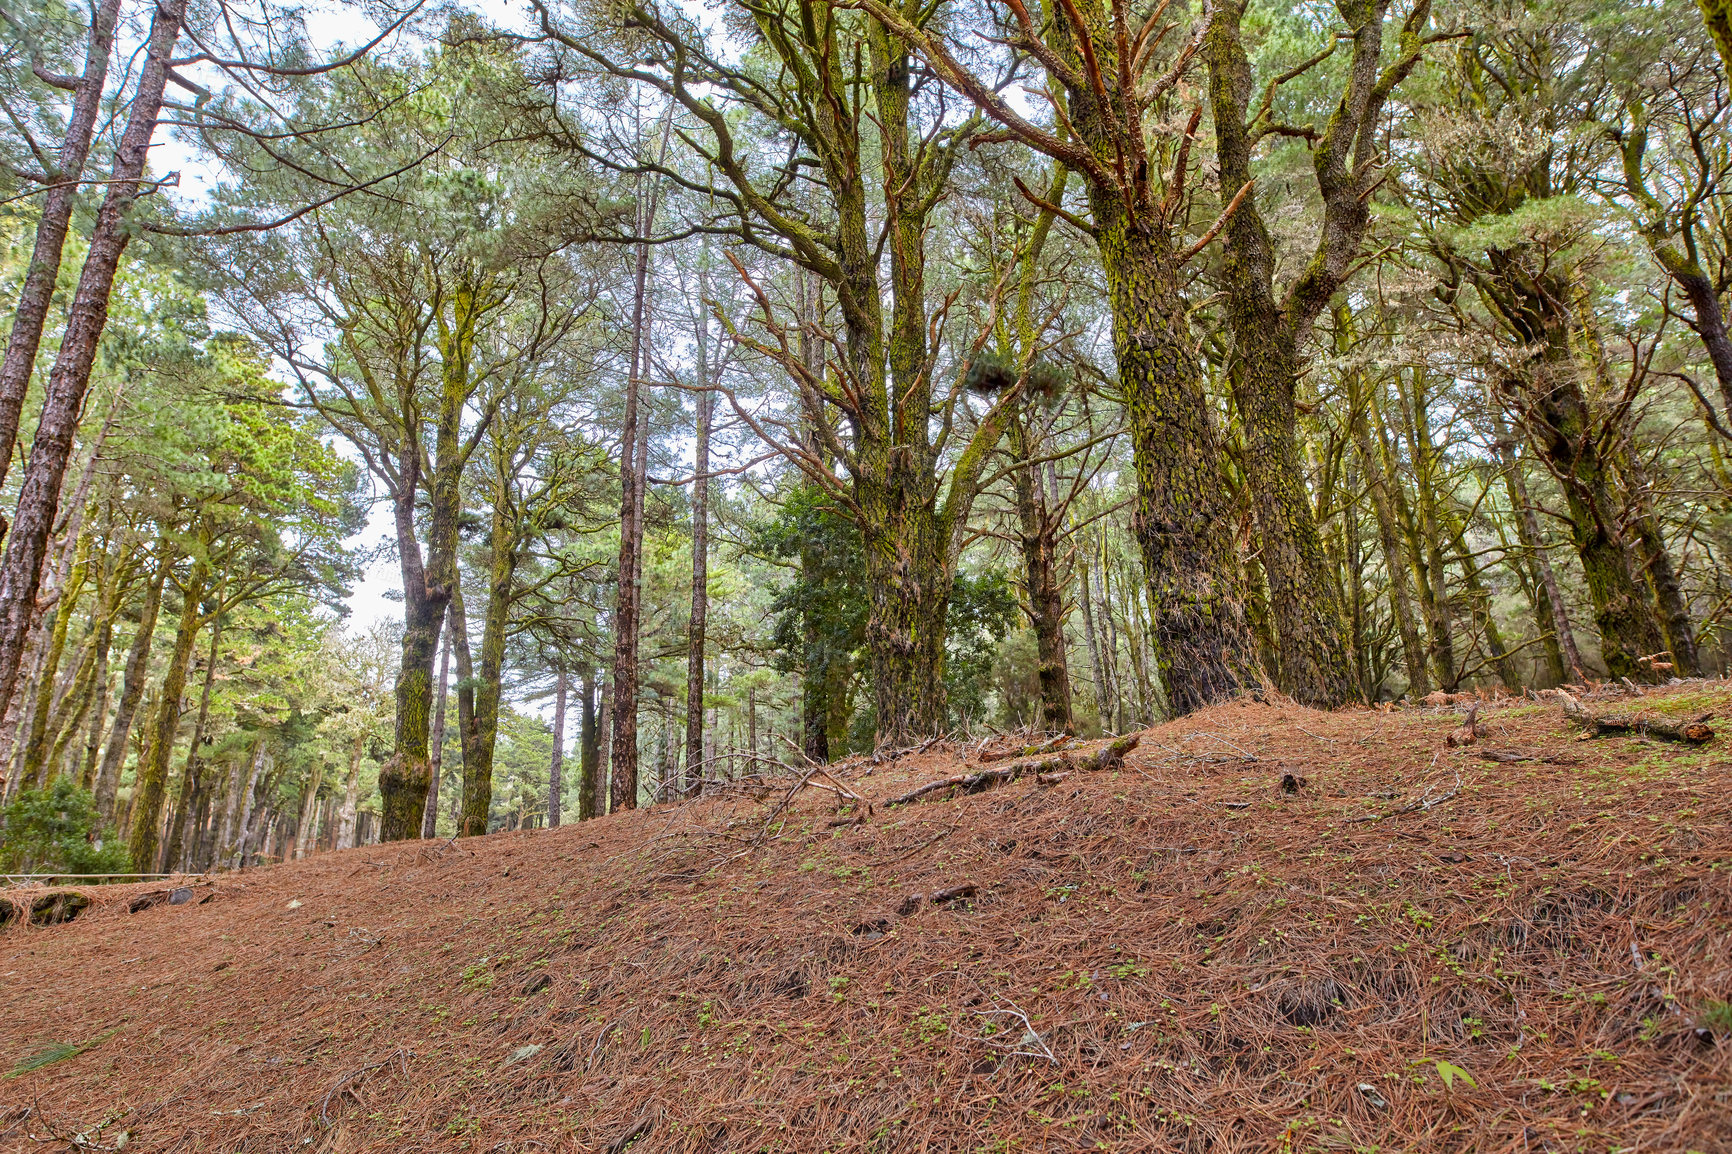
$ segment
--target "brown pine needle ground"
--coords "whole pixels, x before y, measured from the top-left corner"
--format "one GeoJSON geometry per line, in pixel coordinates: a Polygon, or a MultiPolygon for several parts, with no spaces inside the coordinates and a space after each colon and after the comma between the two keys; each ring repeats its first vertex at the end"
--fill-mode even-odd
{"type": "MultiPolygon", "coordinates": [[[[1247,701],[1151,729],[1121,768],[925,800],[853,822],[837,789],[747,791],[554,830],[363,849],[215,879],[211,900],[128,908],[162,883],[101,888],[68,925],[11,924],[0,936],[0,1062],[29,1064],[57,1044],[74,1050],[0,1084],[0,1149],[162,1151],[893,1151],[1732,1150],[1732,758],[1725,734],[1699,748],[1618,736],[1581,741],[1554,703],[1483,706],[1476,745],[1445,748],[1458,709],[1329,714],[1247,701]]],[[[938,749],[876,767],[857,761],[834,770],[834,782],[875,801],[965,769],[960,753],[938,749]]],[[[1696,682],[1640,701],[1671,714],[1732,713],[1732,688],[1696,682]]]]}

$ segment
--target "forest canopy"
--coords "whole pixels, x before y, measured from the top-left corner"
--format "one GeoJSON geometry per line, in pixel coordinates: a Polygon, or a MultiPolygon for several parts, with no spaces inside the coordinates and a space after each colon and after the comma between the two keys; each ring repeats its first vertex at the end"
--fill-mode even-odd
{"type": "Polygon", "coordinates": [[[365,843],[551,825],[694,796],[740,779],[963,734],[1119,734],[1252,692],[1320,708],[1712,675],[1727,669],[1732,545],[1732,239],[1727,16],[1713,0],[1608,5],[1590,0],[1069,1],[721,0],[712,5],[534,0],[522,8],[10,1],[0,12],[0,273],[7,340],[0,380],[0,729],[3,858],[16,873],[211,870],[365,843]]]}

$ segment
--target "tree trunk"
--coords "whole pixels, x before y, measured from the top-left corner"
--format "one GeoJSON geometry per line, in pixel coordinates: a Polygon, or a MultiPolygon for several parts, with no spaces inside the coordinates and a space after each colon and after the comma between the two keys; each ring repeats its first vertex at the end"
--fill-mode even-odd
{"type": "Polygon", "coordinates": [[[1430,693],[1424,644],[1414,616],[1409,582],[1411,570],[1402,544],[1390,490],[1392,483],[1371,443],[1366,419],[1361,415],[1354,418],[1353,429],[1356,450],[1371,500],[1378,529],[1379,541],[1390,586],[1389,597],[1401,640],[1404,665],[1408,680],[1408,695],[1416,701],[1430,693]]]}
{"type": "Polygon", "coordinates": [[[562,658],[556,667],[555,708],[553,723],[553,745],[549,771],[549,783],[547,809],[547,823],[549,828],[557,828],[562,823],[562,810],[563,772],[568,686],[568,672],[562,658]]]}
{"type": "Polygon", "coordinates": [[[605,784],[601,775],[601,752],[606,722],[605,714],[598,722],[596,710],[596,672],[593,665],[586,664],[580,667],[580,708],[578,821],[600,817],[605,797],[605,784]]]}
{"type": "Polygon", "coordinates": [[[638,245],[634,273],[633,324],[621,441],[621,487],[620,540],[614,621],[612,768],[610,788],[610,811],[636,808],[638,789],[638,655],[641,603],[643,510],[647,472],[646,452],[648,416],[641,401],[644,327],[647,320],[648,245],[638,245]]]}
{"type": "Polygon", "coordinates": [[[458,832],[465,837],[487,833],[491,807],[493,766],[502,693],[502,674],[518,556],[516,546],[519,529],[514,508],[496,492],[491,526],[488,595],[484,619],[479,671],[475,681],[472,716],[463,723],[464,759],[463,809],[458,832]]]}
{"type": "Polygon", "coordinates": [[[1107,191],[1091,184],[1090,193],[1113,320],[1114,344],[1138,484],[1131,526],[1142,550],[1154,597],[1153,644],[1159,677],[1175,717],[1230,698],[1255,681],[1255,652],[1238,583],[1230,503],[1220,472],[1220,446],[1192,353],[1176,260],[1164,236],[1157,239],[1107,191]]]}
{"type": "Polygon", "coordinates": [[[93,11],[82,75],[76,82],[72,107],[55,170],[45,173],[50,181],[43,195],[32,254],[20,292],[0,374],[0,483],[5,480],[16,445],[20,418],[58,278],[65,241],[99,115],[121,0],[103,0],[93,11]]]}
{"type": "Polygon", "coordinates": [[[1037,643],[1037,666],[1040,688],[1040,728],[1051,733],[1075,733],[1064,631],[1065,607],[1057,560],[1058,521],[1051,513],[1040,469],[1029,464],[1032,457],[1031,440],[1023,420],[1013,420],[1007,430],[1007,441],[1013,460],[1023,463],[1012,475],[1019,527],[1018,540],[1022,555],[1025,605],[1037,643]]]}
{"type": "MultiPolygon", "coordinates": [[[[683,792],[689,796],[696,795],[701,789],[702,766],[707,608],[708,495],[709,448],[714,396],[705,390],[697,395],[697,432],[692,493],[692,580],[690,622],[688,630],[686,725],[686,765],[683,792]]],[[[697,335],[700,384],[709,385],[709,372],[707,338],[707,317],[701,320],[697,335]]]]}
{"type": "Polygon", "coordinates": [[[55,681],[64,652],[71,620],[88,573],[89,534],[80,534],[72,565],[58,592],[58,601],[43,660],[37,674],[35,701],[27,721],[26,738],[19,777],[21,782],[32,782],[38,787],[42,786],[50,738],[49,727],[55,681]]]}
{"type": "Polygon", "coordinates": [[[165,868],[173,869],[181,859],[186,830],[193,815],[200,809],[206,787],[202,779],[202,761],[200,753],[208,719],[210,700],[224,622],[220,618],[213,624],[211,644],[201,691],[199,707],[183,772],[177,804],[180,817],[172,827],[164,856],[165,868]]]}
{"type": "Polygon", "coordinates": [[[203,619],[200,604],[209,575],[205,561],[197,559],[182,590],[182,608],[174,645],[163,679],[146,754],[138,770],[130,848],[134,869],[142,873],[156,870],[159,852],[158,830],[164,803],[169,762],[178,729],[187,672],[203,619]]]}
{"type": "Polygon", "coordinates": [[[110,668],[113,633],[113,612],[104,615],[97,627],[94,662],[93,704],[89,714],[89,722],[80,778],[80,787],[91,792],[95,789],[96,777],[101,751],[103,734],[107,723],[110,689],[110,668]]]}
{"type": "Polygon", "coordinates": [[[1647,473],[1637,458],[1634,446],[1627,446],[1621,455],[1620,471],[1624,476],[1631,521],[1641,548],[1642,566],[1653,594],[1656,611],[1670,654],[1670,661],[1679,677],[1694,677],[1702,675],[1693,625],[1679,577],[1666,546],[1663,531],[1654,509],[1647,473]]]}
{"type": "Polygon", "coordinates": [[[309,777],[292,848],[293,859],[300,860],[312,853],[316,847],[320,809],[318,794],[323,778],[324,762],[322,757],[313,762],[309,777]]]}
{"type": "Polygon", "coordinates": [[[1087,561],[1080,561],[1077,567],[1077,580],[1081,591],[1078,599],[1084,620],[1085,640],[1090,657],[1097,717],[1103,731],[1111,729],[1110,716],[1107,703],[1109,692],[1095,622],[1092,591],[1091,568],[1087,561]]]}
{"type": "Polygon", "coordinates": [[[446,628],[441,642],[437,692],[430,744],[430,778],[429,789],[423,813],[421,835],[424,840],[436,837],[437,809],[441,785],[445,740],[446,716],[451,648],[451,628],[446,628]]]}
{"type": "Polygon", "coordinates": [[[135,714],[146,687],[151,645],[160,610],[165,583],[174,560],[168,553],[167,541],[159,542],[158,571],[147,587],[138,625],[125,662],[121,693],[96,780],[95,797],[98,811],[111,821],[114,817],[113,808],[135,714]]]}
{"type": "Polygon", "coordinates": [[[365,734],[357,731],[351,747],[348,771],[339,822],[335,849],[355,848],[356,843],[359,791],[359,771],[362,759],[365,734]]]}
{"type": "Polygon", "coordinates": [[[252,834],[252,820],[255,812],[253,801],[258,783],[267,755],[266,740],[261,736],[255,740],[250,762],[250,768],[243,769],[244,787],[240,789],[236,800],[238,812],[232,827],[232,842],[226,835],[223,850],[224,859],[232,858],[232,865],[237,868],[243,866],[247,843],[252,834]]]}
{"type": "Polygon", "coordinates": [[[1637,590],[1629,565],[1629,554],[1616,524],[1620,502],[1615,500],[1612,478],[1597,446],[1592,419],[1576,376],[1575,366],[1559,358],[1536,366],[1546,380],[1528,383],[1528,427],[1537,452],[1558,479],[1568,506],[1572,537],[1583,568],[1601,636],[1602,658],[1611,677],[1647,677],[1637,658],[1666,648],[1652,611],[1637,590]]]}
{"type": "Polygon", "coordinates": [[[60,494],[100,338],[107,321],[110,297],[118,265],[131,234],[127,217],[136,195],[162,105],[169,61],[182,26],[187,0],[160,0],[155,7],[146,55],[109,184],[90,238],[86,260],[68,314],[68,321],[44,395],[40,416],[13,523],[0,564],[0,716],[11,702],[32,620],[48,538],[58,510],[60,494]]]}

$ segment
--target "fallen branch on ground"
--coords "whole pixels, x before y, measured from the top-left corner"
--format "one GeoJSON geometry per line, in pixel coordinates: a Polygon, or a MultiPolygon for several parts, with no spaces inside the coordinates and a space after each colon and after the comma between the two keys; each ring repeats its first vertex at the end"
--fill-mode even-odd
{"type": "Polygon", "coordinates": [[[1115,768],[1123,761],[1124,755],[1139,744],[1140,735],[1132,735],[1114,741],[1085,757],[1068,754],[1021,760],[997,768],[956,775],[926,784],[883,803],[886,807],[910,803],[929,794],[955,788],[966,794],[978,793],[1029,774],[1046,775],[1072,771],[1097,771],[1115,768]]]}
{"type": "Polygon", "coordinates": [[[1590,711],[1568,692],[1560,689],[1556,691],[1562,703],[1565,715],[1573,723],[1593,736],[1622,733],[1634,733],[1692,744],[1701,744],[1711,739],[1715,734],[1707,722],[1714,716],[1707,712],[1692,719],[1675,719],[1647,714],[1623,715],[1599,715],[1590,711]]]}
{"type": "Polygon", "coordinates": [[[1042,755],[1056,750],[1072,739],[1069,734],[1060,734],[1048,741],[1037,745],[1027,745],[1013,748],[1009,750],[986,753],[982,753],[977,759],[980,764],[988,764],[1015,758],[1042,755]]]}

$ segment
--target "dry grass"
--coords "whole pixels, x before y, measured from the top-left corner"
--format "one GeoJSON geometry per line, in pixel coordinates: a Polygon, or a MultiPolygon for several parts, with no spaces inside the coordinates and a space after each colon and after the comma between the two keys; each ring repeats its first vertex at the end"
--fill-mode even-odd
{"type": "MultiPolygon", "coordinates": [[[[127,911],[144,886],[109,887],[68,925],[12,925],[0,939],[0,1059],[20,1062],[58,1042],[78,1049],[0,1086],[0,1150],[124,1147],[128,1151],[605,1151],[793,1151],[1732,1150],[1732,885],[1732,780],[1725,736],[1697,749],[1626,739],[1576,740],[1552,705],[1484,707],[1478,746],[1444,749],[1455,711],[1329,714],[1247,701],[1156,728],[1119,770],[922,801],[854,823],[835,789],[761,789],[549,831],[365,849],[217,880],[210,900],[127,911]],[[1486,761],[1484,749],[1548,760],[1486,761]],[[972,885],[972,895],[911,900],[972,885]]],[[[962,769],[957,753],[938,749],[886,765],[840,767],[833,784],[879,799],[962,769]]],[[[1727,713],[1732,689],[1696,684],[1678,692],[1727,713]]]]}

